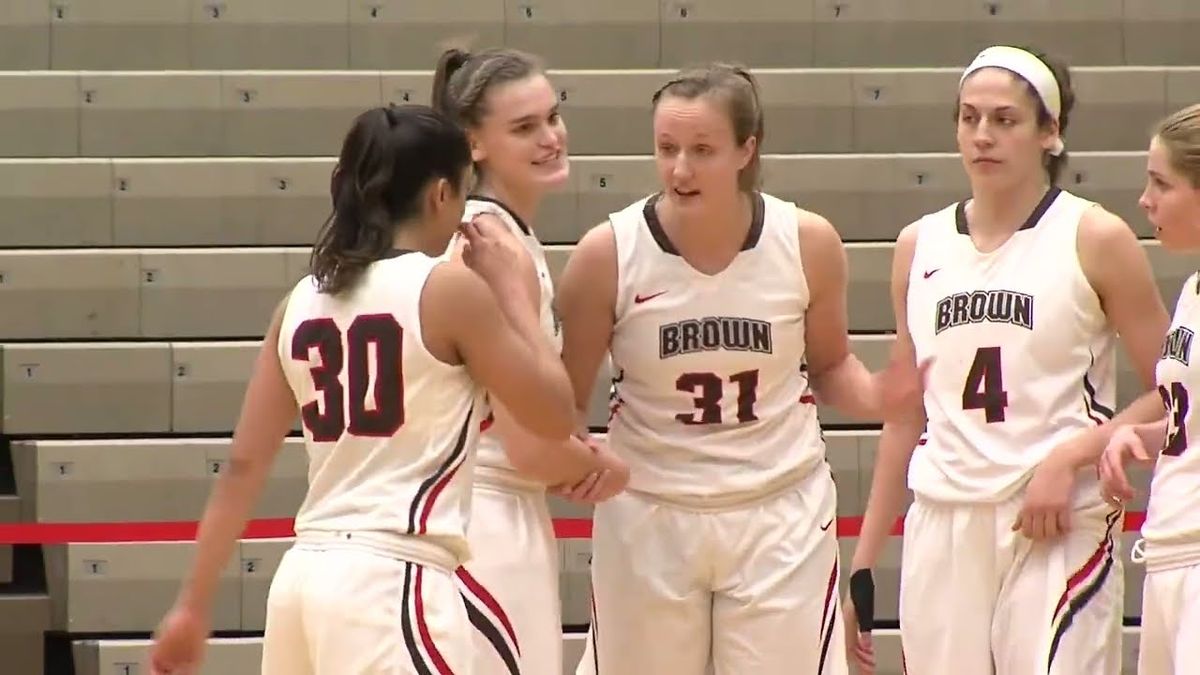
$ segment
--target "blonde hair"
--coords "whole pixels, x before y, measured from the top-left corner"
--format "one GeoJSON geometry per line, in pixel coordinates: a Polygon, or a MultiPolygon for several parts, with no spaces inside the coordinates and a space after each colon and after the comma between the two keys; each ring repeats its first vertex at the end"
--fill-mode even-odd
{"type": "Polygon", "coordinates": [[[685,69],[677,73],[675,77],[653,94],[652,102],[655,109],[663,96],[671,96],[689,100],[708,95],[719,96],[725,106],[734,130],[735,140],[740,146],[752,137],[756,139],[754,154],[746,167],[740,171],[738,187],[747,192],[755,190],[759,181],[761,152],[764,135],[763,111],[760,104],[758,82],[748,70],[736,64],[718,63],[709,63],[685,69]]]}
{"type": "Polygon", "coordinates": [[[1155,135],[1166,150],[1170,165],[1189,180],[1194,188],[1200,189],[1200,104],[1195,104],[1178,111],[1164,119],[1157,127],[1155,135]]]}

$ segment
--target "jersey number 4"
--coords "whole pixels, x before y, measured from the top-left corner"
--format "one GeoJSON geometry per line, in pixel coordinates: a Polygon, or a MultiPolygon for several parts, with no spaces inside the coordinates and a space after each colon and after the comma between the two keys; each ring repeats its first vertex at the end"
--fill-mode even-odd
{"type": "MultiPolygon", "coordinates": [[[[717,374],[709,372],[685,373],[677,378],[676,386],[679,391],[692,394],[696,411],[677,414],[676,419],[685,424],[694,425],[721,424],[723,420],[721,403],[724,393],[725,383],[717,374]]],[[[737,419],[739,423],[746,423],[758,420],[754,408],[757,398],[757,391],[759,376],[759,370],[749,370],[729,376],[730,383],[736,385],[738,390],[737,403],[737,419]]]]}
{"type": "Polygon", "coordinates": [[[1005,410],[1008,405],[1008,396],[1003,386],[1001,347],[983,347],[978,349],[967,376],[962,396],[962,405],[964,410],[983,409],[987,423],[1003,422],[1005,418],[1005,410]]]}
{"type": "Polygon", "coordinates": [[[1161,454],[1168,456],[1179,456],[1189,447],[1186,431],[1186,420],[1189,409],[1189,398],[1187,389],[1179,382],[1171,382],[1169,386],[1165,385],[1159,385],[1158,390],[1168,413],[1166,436],[1166,442],[1161,454]]]}
{"type": "Polygon", "coordinates": [[[344,335],[332,318],[309,319],[297,327],[291,343],[291,358],[306,362],[310,360],[310,350],[317,349],[321,363],[310,369],[313,384],[321,400],[309,402],[301,408],[302,420],[316,442],[335,442],[345,431],[355,436],[384,437],[393,435],[402,425],[405,417],[400,357],[403,329],[389,313],[357,316],[344,335]],[[369,355],[374,352],[376,371],[372,391],[367,391],[371,380],[369,355]],[[347,368],[348,397],[340,379],[343,369],[347,368]],[[373,406],[366,406],[370,394],[373,406]]]}

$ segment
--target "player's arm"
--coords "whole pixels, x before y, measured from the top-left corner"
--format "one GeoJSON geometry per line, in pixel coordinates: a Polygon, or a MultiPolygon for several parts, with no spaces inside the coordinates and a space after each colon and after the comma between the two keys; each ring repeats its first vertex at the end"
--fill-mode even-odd
{"type": "Polygon", "coordinates": [[[1106,316],[1120,337],[1121,342],[1146,391],[1110,421],[1086,432],[1076,442],[1062,445],[1055,452],[1067,453],[1064,459],[1077,468],[1089,467],[1100,458],[1113,431],[1122,424],[1141,424],[1159,421],[1164,415],[1163,401],[1155,389],[1155,369],[1163,340],[1169,329],[1170,319],[1155,281],[1148,257],[1131,229],[1121,218],[1101,208],[1092,208],[1081,219],[1078,236],[1078,254],[1084,274],[1099,297],[1106,316]]]}
{"type": "MultiPolygon", "coordinates": [[[[526,477],[550,485],[579,482],[590,472],[607,467],[606,463],[583,442],[573,436],[564,443],[546,439],[521,427],[503,403],[494,399],[491,404],[493,421],[492,431],[499,439],[507,457],[517,471],[526,477]]],[[[452,243],[449,258],[456,262],[461,261],[466,238],[456,235],[452,243]]],[[[534,308],[540,310],[540,290],[535,273],[529,277],[531,284],[538,289],[539,295],[532,298],[534,308]]],[[[476,219],[493,220],[494,227],[505,227],[501,220],[492,214],[479,214],[476,219]]]]}
{"type": "Polygon", "coordinates": [[[617,276],[617,256],[615,235],[607,222],[593,228],[583,236],[572,253],[561,275],[556,296],[556,304],[563,328],[563,348],[562,357],[572,382],[577,412],[581,425],[586,428],[587,411],[598,371],[612,340],[616,310],[617,276]]]}
{"type": "Polygon", "coordinates": [[[261,346],[244,397],[237,425],[233,435],[228,468],[219,474],[199,525],[196,554],[191,571],[186,579],[177,604],[206,616],[210,616],[211,604],[220,576],[264,487],[274,460],[297,415],[297,403],[285,377],[277,349],[281,324],[286,302],[286,298],[276,310],[261,346]]]}
{"type": "Polygon", "coordinates": [[[798,216],[801,261],[809,292],[809,305],[806,311],[805,327],[806,357],[811,384],[819,401],[833,406],[848,415],[869,420],[879,420],[881,416],[881,402],[878,388],[871,373],[850,350],[848,333],[847,300],[848,267],[845,250],[839,235],[827,219],[799,209],[798,216]]]}
{"type": "Polygon", "coordinates": [[[481,277],[461,263],[448,262],[434,268],[426,282],[421,297],[422,332],[431,351],[441,359],[449,350],[453,362],[462,362],[473,379],[504,405],[515,421],[531,434],[552,442],[564,442],[573,430],[574,410],[569,381],[556,352],[541,329],[537,312],[525,290],[525,281],[517,274],[512,275],[505,287],[493,291],[481,277]]]}
{"type": "MultiPolygon", "coordinates": [[[[914,400],[911,405],[898,408],[885,422],[880,435],[873,476],[860,534],[852,559],[851,572],[873,568],[905,501],[907,467],[926,425],[926,413],[919,400],[914,400]]],[[[915,249],[917,228],[915,224],[906,227],[896,239],[891,282],[891,292],[897,330],[891,358],[896,368],[917,369],[916,352],[907,323],[907,303],[908,281],[915,249]]]]}

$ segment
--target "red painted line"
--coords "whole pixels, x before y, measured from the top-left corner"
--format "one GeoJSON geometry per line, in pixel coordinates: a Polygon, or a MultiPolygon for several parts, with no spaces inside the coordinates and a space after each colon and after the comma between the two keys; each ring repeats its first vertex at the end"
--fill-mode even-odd
{"type": "MultiPolygon", "coordinates": [[[[198,523],[194,521],[170,522],[68,523],[18,523],[0,524],[0,544],[39,544],[191,541],[195,539],[198,523]]],[[[288,518],[253,520],[247,524],[242,539],[285,538],[293,536],[293,520],[288,518]]],[[[559,539],[589,539],[592,533],[592,522],[590,518],[561,518],[554,520],[555,534],[559,539]]],[[[838,517],[837,531],[838,537],[857,537],[861,531],[862,516],[838,517]]],[[[1123,529],[1127,531],[1139,531],[1146,515],[1139,513],[1126,513],[1123,529]]],[[[892,536],[903,533],[903,520],[898,518],[891,531],[892,536]]]]}

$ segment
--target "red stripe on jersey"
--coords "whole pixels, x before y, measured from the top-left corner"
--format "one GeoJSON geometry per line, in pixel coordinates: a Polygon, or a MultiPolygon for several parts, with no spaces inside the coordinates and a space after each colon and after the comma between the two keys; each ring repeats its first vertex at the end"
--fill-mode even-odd
{"type": "Polygon", "coordinates": [[[518,655],[520,654],[520,646],[514,629],[504,609],[491,593],[464,568],[460,566],[456,571],[456,575],[478,600],[484,604],[499,620],[510,639],[518,655]]]}
{"type": "Polygon", "coordinates": [[[423,507],[419,523],[418,534],[425,534],[426,532],[428,518],[438,497],[445,487],[454,477],[462,465],[462,460],[455,466],[438,481],[430,492],[428,498],[423,507]]]}
{"type": "Polygon", "coordinates": [[[415,611],[418,630],[422,643],[437,669],[439,675],[454,675],[433,641],[425,617],[422,593],[423,565],[416,565],[415,590],[415,611]]]}

